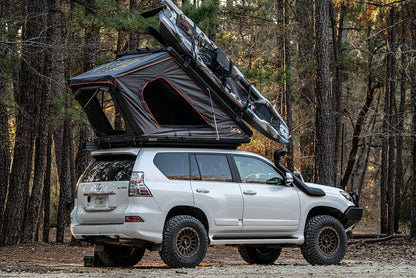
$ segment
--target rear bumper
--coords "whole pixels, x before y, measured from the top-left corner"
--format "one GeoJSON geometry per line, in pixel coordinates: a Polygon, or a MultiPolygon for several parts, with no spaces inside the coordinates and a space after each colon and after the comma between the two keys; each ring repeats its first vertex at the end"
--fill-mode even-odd
{"type": "Polygon", "coordinates": [[[162,231],[155,227],[146,227],[146,223],[126,223],[122,224],[102,225],[79,225],[73,223],[71,226],[71,232],[75,238],[80,239],[87,239],[91,241],[95,238],[99,239],[105,237],[110,238],[115,240],[132,239],[140,240],[156,244],[160,244],[162,240],[162,231]]]}
{"type": "Polygon", "coordinates": [[[363,210],[361,207],[351,206],[344,212],[344,216],[345,215],[347,220],[345,224],[344,223],[344,228],[347,230],[354,228],[357,223],[362,219],[363,211],[363,210]]]}

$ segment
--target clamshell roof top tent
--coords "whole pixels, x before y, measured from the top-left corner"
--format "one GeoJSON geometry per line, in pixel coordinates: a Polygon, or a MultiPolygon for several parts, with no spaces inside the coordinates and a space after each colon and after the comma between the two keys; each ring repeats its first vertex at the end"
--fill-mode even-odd
{"type": "Polygon", "coordinates": [[[174,57],[174,49],[166,49],[157,51],[145,51],[123,56],[70,79],[70,85],[75,97],[83,108],[98,138],[98,142],[112,144],[125,142],[134,142],[138,144],[146,142],[170,144],[224,145],[234,147],[250,141],[251,131],[225,104],[217,105],[220,100],[210,88],[199,82],[197,76],[190,75],[182,65],[184,61],[178,62],[179,56],[174,57]]]}
{"type": "Polygon", "coordinates": [[[158,41],[165,45],[169,46],[182,55],[189,57],[189,63],[195,72],[215,89],[222,100],[241,114],[242,119],[264,135],[271,139],[283,144],[289,143],[290,137],[289,129],[283,119],[272,105],[239,70],[224,51],[220,48],[203,33],[193,21],[189,18],[170,0],[160,0],[157,7],[153,9],[142,13],[142,16],[149,17],[159,14],[159,21],[160,25],[159,32],[151,28],[149,33],[153,35],[158,41]]]}

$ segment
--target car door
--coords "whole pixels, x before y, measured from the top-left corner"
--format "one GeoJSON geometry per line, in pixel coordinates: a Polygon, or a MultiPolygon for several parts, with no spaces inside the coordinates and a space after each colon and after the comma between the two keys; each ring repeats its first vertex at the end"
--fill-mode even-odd
{"type": "Polygon", "coordinates": [[[224,154],[192,154],[190,158],[191,170],[191,186],[193,191],[195,206],[201,209],[205,212],[210,223],[210,233],[217,235],[224,233],[241,232],[242,228],[243,199],[239,184],[233,181],[232,175],[229,164],[228,157],[224,154]]]}
{"type": "Polygon", "coordinates": [[[243,221],[243,232],[277,231],[290,234],[298,229],[300,216],[300,200],[296,189],[292,186],[286,186],[283,177],[274,167],[264,160],[256,157],[240,155],[234,155],[233,157],[237,171],[240,177],[240,185],[243,195],[244,204],[243,221]]]}

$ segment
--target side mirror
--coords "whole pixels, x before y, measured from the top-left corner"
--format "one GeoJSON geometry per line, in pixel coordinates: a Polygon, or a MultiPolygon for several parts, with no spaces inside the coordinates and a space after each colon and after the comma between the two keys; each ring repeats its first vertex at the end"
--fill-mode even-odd
{"type": "Polygon", "coordinates": [[[286,184],[287,186],[293,183],[294,179],[291,173],[287,172],[286,173],[286,184]]]}

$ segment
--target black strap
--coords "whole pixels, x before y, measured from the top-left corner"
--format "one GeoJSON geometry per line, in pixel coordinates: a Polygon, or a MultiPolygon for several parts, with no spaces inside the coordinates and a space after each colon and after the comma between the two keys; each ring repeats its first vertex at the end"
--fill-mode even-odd
{"type": "Polygon", "coordinates": [[[251,93],[252,89],[252,85],[250,83],[250,87],[249,87],[247,100],[244,108],[245,110],[248,109],[250,102],[251,93]]]}

